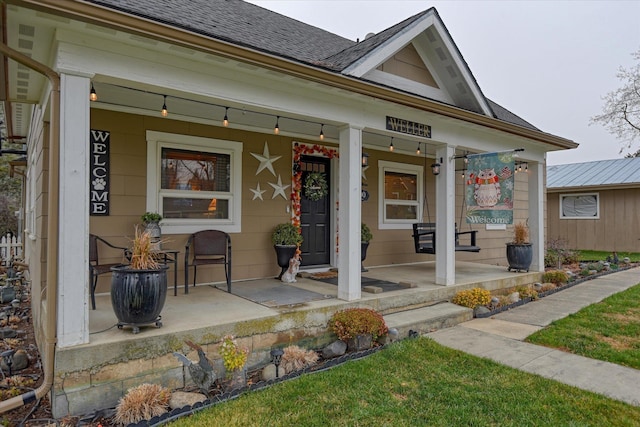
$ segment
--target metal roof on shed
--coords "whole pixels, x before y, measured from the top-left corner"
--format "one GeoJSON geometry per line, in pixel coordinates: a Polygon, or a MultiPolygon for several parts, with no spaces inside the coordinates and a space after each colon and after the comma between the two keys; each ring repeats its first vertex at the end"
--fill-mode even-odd
{"type": "Polygon", "coordinates": [[[547,189],[559,188],[626,185],[640,184],[640,157],[634,158],[626,158],[580,163],[547,166],[547,189]]]}

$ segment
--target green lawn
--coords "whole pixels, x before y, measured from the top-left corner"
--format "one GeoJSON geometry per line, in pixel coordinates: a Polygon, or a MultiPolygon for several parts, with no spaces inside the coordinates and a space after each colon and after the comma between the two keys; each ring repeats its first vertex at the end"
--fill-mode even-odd
{"type": "Polygon", "coordinates": [[[572,315],[554,322],[546,328],[528,337],[526,341],[533,343],[561,349],[573,353],[591,358],[640,369],[640,284],[612,296],[600,302],[589,306],[572,315]]]}
{"type": "MultiPolygon", "coordinates": [[[[582,261],[591,261],[606,260],[607,256],[613,256],[611,252],[604,251],[582,250],[578,250],[579,254],[580,252],[579,259],[582,261]]],[[[632,262],[640,262],[640,253],[632,252],[618,252],[618,256],[621,261],[625,257],[629,257],[632,262]]]]}
{"type": "Polygon", "coordinates": [[[276,385],[264,390],[245,394],[237,398],[176,421],[173,426],[448,426],[637,426],[640,419],[640,408],[507,367],[444,347],[426,337],[396,343],[367,358],[347,363],[324,372],[308,375],[276,385]]]}

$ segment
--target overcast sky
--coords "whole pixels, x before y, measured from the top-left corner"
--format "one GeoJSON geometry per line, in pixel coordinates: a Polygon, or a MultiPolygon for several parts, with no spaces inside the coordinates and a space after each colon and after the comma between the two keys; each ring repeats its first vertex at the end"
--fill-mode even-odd
{"type": "Polygon", "coordinates": [[[629,150],[619,151],[624,145],[599,125],[590,125],[590,118],[602,111],[602,97],[620,85],[615,73],[620,66],[629,67],[634,63],[631,53],[640,50],[640,0],[625,1],[490,1],[368,0],[249,0],[255,4],[353,40],[362,39],[370,32],[377,33],[421,11],[435,7],[469,66],[485,96],[500,104],[542,130],[580,143],[579,149],[548,154],[548,164],[572,163],[624,157],[629,150]]]}

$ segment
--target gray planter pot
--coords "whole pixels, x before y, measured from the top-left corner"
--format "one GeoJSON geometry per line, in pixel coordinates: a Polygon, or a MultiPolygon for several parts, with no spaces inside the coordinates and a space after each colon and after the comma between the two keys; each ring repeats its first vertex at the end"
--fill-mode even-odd
{"type": "Polygon", "coordinates": [[[533,252],[531,243],[518,244],[512,243],[507,243],[506,249],[507,259],[509,264],[508,271],[514,270],[515,271],[524,271],[528,272],[532,261],[533,252]]]}
{"type": "Polygon", "coordinates": [[[158,269],[150,270],[135,270],[126,265],[112,267],[111,296],[112,306],[118,320],[117,326],[120,330],[125,326],[132,326],[134,334],[138,334],[142,325],[154,324],[158,327],[162,326],[160,313],[165,303],[167,291],[167,274],[168,266],[164,265],[158,269]]]}

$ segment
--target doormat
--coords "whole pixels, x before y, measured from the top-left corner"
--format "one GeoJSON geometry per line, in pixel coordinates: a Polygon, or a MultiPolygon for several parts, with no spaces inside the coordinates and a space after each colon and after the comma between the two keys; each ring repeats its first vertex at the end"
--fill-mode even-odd
{"type": "MultiPolygon", "coordinates": [[[[386,292],[405,289],[412,287],[407,285],[387,281],[378,279],[361,276],[361,287],[364,292],[375,293],[386,292]]],[[[331,272],[325,273],[317,273],[310,276],[312,279],[337,286],[338,284],[338,278],[337,273],[331,272]]]]}
{"type": "MultiPolygon", "coordinates": [[[[271,308],[291,307],[303,305],[308,302],[312,301],[329,299],[334,297],[329,295],[325,295],[310,291],[287,284],[275,279],[269,279],[265,280],[261,280],[233,283],[232,288],[232,294],[262,305],[271,308]]],[[[226,291],[226,284],[218,284],[216,288],[226,291]]]]}

